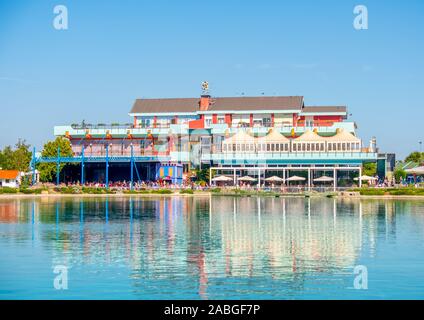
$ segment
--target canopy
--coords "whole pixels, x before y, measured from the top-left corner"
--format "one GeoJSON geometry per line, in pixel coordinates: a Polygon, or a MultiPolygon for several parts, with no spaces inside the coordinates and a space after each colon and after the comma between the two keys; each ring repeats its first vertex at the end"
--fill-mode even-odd
{"type": "Polygon", "coordinates": [[[273,177],[266,178],[265,181],[270,182],[281,182],[285,180],[277,176],[271,176],[273,177]]]}
{"type": "Polygon", "coordinates": [[[312,131],[308,130],[306,132],[299,137],[294,140],[296,142],[318,142],[325,141],[327,140],[323,137],[312,131]]]}
{"type": "Polygon", "coordinates": [[[288,181],[302,181],[306,180],[306,178],[297,176],[293,176],[285,180],[288,181]]]}
{"type": "Polygon", "coordinates": [[[233,181],[233,179],[229,177],[221,175],[221,176],[216,177],[212,179],[212,181],[219,182],[226,182],[233,181]]]}
{"type": "Polygon", "coordinates": [[[335,142],[359,142],[362,140],[355,136],[351,133],[342,129],[337,129],[337,131],[336,135],[332,136],[327,138],[328,141],[335,142]]]}
{"type": "Polygon", "coordinates": [[[333,182],[334,180],[334,178],[327,176],[322,176],[313,180],[316,182],[333,182]]]}
{"type": "Polygon", "coordinates": [[[265,136],[259,137],[257,140],[262,143],[288,143],[290,140],[275,129],[270,129],[270,132],[265,136]]]}
{"type": "Polygon", "coordinates": [[[419,166],[421,167],[418,167],[407,169],[404,171],[410,174],[423,175],[424,173],[424,166],[419,166]]]}
{"type": "Polygon", "coordinates": [[[229,138],[226,139],[222,142],[225,143],[254,143],[256,139],[244,131],[242,129],[235,134],[229,138]]]}
{"type": "MultiPolygon", "coordinates": [[[[367,175],[363,175],[362,177],[361,175],[361,180],[364,181],[373,181],[378,180],[377,178],[368,176],[367,175]]],[[[358,176],[357,178],[355,178],[353,179],[357,181],[359,180],[358,176]]]]}
{"type": "Polygon", "coordinates": [[[238,178],[238,181],[243,181],[252,182],[258,180],[254,178],[249,176],[246,176],[238,178]]]}

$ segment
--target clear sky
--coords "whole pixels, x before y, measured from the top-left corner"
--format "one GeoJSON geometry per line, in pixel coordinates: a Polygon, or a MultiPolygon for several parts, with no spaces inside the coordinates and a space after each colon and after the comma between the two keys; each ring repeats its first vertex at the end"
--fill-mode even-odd
{"type": "Polygon", "coordinates": [[[209,80],[212,96],[261,95],[304,95],[306,105],[347,105],[358,126],[358,133],[367,145],[370,137],[375,136],[382,151],[395,152],[402,158],[410,152],[419,149],[419,141],[424,139],[424,107],[422,96],[424,89],[424,0],[399,1],[363,0],[230,1],[142,1],[48,0],[42,1],[0,0],[0,147],[15,143],[19,137],[40,148],[45,141],[53,138],[53,126],[85,121],[92,123],[131,122],[127,114],[136,98],[173,97],[196,97],[200,95],[200,83],[209,80]],[[358,31],[353,28],[353,8],[359,4],[367,5],[369,13],[369,29],[358,31]],[[54,6],[60,4],[68,7],[69,29],[60,31],[53,28],[54,6]]]}

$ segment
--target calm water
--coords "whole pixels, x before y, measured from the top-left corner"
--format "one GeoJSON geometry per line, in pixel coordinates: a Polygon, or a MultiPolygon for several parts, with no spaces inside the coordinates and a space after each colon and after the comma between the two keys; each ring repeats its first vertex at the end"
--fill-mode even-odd
{"type": "Polygon", "coordinates": [[[424,201],[337,200],[325,198],[314,199],[294,198],[241,198],[204,196],[200,197],[111,198],[44,198],[17,200],[0,199],[0,299],[231,299],[410,299],[424,299],[424,201]],[[54,268],[59,265],[68,267],[68,290],[54,289],[54,268]],[[354,268],[363,264],[368,270],[368,290],[354,289],[354,268]]]}

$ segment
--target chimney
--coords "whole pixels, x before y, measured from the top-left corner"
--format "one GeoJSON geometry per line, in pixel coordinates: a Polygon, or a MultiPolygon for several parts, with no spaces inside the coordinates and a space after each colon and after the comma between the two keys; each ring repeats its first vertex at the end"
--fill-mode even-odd
{"type": "Polygon", "coordinates": [[[210,103],[210,95],[201,95],[200,102],[200,111],[207,111],[209,107],[210,103]]]}

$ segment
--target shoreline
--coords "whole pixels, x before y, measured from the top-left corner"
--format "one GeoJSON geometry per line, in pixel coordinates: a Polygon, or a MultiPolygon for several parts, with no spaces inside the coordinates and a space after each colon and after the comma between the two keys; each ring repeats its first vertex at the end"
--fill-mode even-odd
{"type": "Polygon", "coordinates": [[[301,197],[308,198],[324,198],[347,199],[357,199],[361,200],[365,199],[376,200],[424,200],[424,195],[378,195],[336,195],[329,197],[325,194],[308,195],[302,194],[291,194],[269,195],[257,195],[223,194],[208,192],[195,192],[192,194],[179,194],[181,193],[166,194],[130,193],[93,194],[84,193],[78,194],[4,194],[0,194],[0,200],[17,199],[46,198],[103,198],[108,197],[112,198],[133,197],[145,197],[149,198],[164,197],[210,197],[212,196],[217,197],[221,196],[228,197],[237,197],[241,198],[246,197],[264,197],[297,198],[301,197]]]}

